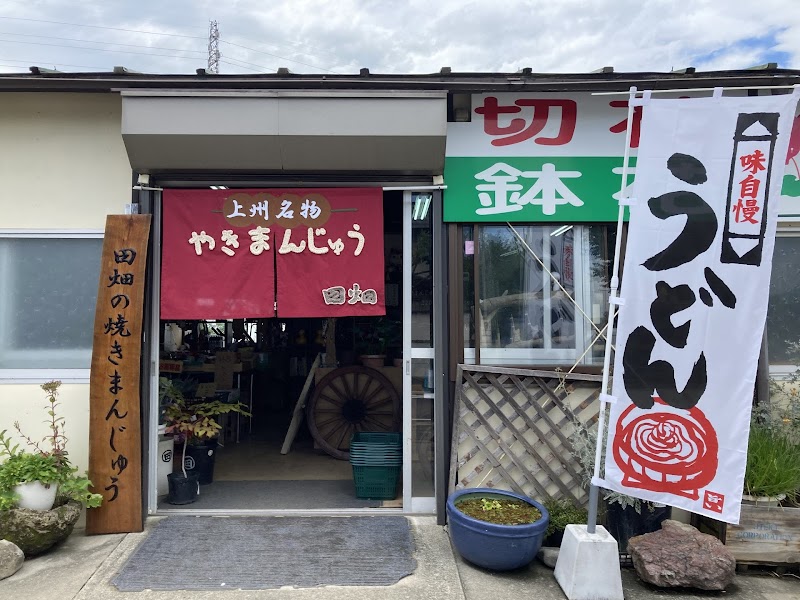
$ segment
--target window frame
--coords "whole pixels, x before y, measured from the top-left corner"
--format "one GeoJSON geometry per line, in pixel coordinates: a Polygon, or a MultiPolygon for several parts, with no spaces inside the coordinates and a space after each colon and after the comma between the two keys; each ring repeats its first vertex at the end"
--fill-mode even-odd
{"type": "MultiPolygon", "coordinates": [[[[0,385],[11,384],[37,384],[56,379],[60,380],[65,383],[82,384],[89,384],[91,368],[53,369],[44,368],[14,369],[6,369],[0,368],[0,385]]],[[[0,229],[0,239],[103,239],[105,230],[98,229],[0,229]]]]}
{"type": "MultiPolygon", "coordinates": [[[[465,364],[475,364],[478,355],[481,364],[490,366],[550,368],[577,364],[578,368],[594,370],[602,366],[591,362],[590,351],[580,357],[594,336],[592,327],[585,323],[585,318],[576,310],[574,323],[576,343],[575,348],[488,348],[478,341],[474,347],[468,347],[466,338],[458,349],[465,364]]],[[[589,235],[589,226],[610,225],[606,223],[570,223],[527,222],[512,224],[519,227],[556,227],[562,225],[572,225],[579,234],[575,236],[574,265],[576,276],[574,283],[574,296],[586,312],[591,311],[591,286],[578,273],[585,273],[591,259],[589,255],[590,244],[589,235]]],[[[499,223],[459,223],[459,239],[463,238],[463,225],[470,225],[474,228],[473,238],[476,248],[476,255],[479,255],[481,234],[482,227],[505,226],[509,224],[499,223]]],[[[476,305],[480,300],[480,260],[476,257],[474,269],[474,294],[476,305]]],[[[458,316],[463,318],[464,308],[456,308],[458,316]]],[[[480,318],[476,318],[476,329],[480,326],[480,318]]],[[[548,261],[549,255],[541,258],[548,261]]],[[[463,322],[459,322],[459,327],[463,328],[463,322]]],[[[476,339],[480,333],[475,331],[476,339]]],[[[475,308],[476,317],[479,311],[475,308]]]]}
{"type": "MultiPolygon", "coordinates": [[[[785,379],[796,372],[800,366],[784,363],[772,363],[769,359],[769,348],[767,348],[767,362],[769,375],[777,379],[785,379]]],[[[800,221],[787,221],[781,222],[779,221],[775,235],[776,243],[778,238],[787,238],[791,237],[800,238],[800,221]]],[[[768,315],[765,324],[765,335],[769,320],[768,315]]],[[[770,288],[772,285],[772,281],[770,281],[770,288]]]]}

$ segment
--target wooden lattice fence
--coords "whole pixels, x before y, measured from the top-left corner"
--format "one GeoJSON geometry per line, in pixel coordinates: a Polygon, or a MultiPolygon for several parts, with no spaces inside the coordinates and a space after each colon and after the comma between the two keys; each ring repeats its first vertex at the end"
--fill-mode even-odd
{"type": "Polygon", "coordinates": [[[459,365],[458,369],[451,455],[450,490],[465,488],[486,487],[509,489],[540,500],[566,498],[583,507],[588,501],[588,492],[582,488],[581,466],[575,455],[570,436],[581,426],[590,427],[598,419],[601,376],[497,367],[459,365]]]}

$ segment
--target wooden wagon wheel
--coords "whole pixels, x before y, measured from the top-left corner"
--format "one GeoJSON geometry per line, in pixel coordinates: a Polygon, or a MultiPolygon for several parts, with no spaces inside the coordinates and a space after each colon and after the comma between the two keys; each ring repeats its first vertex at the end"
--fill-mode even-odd
{"type": "Polygon", "coordinates": [[[377,370],[360,366],[349,366],[336,369],[327,374],[316,386],[313,394],[306,407],[309,430],[313,438],[324,451],[339,459],[348,460],[350,441],[353,433],[363,431],[398,431],[400,424],[400,397],[391,382],[377,370]]]}

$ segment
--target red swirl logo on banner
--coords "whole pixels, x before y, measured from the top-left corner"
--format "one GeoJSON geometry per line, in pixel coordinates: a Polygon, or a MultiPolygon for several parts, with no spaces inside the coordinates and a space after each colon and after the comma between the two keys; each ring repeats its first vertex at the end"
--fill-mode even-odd
{"type": "Polygon", "coordinates": [[[678,495],[693,499],[699,499],[699,490],[710,483],[716,475],[718,464],[718,440],[715,430],[702,411],[695,407],[689,410],[685,416],[667,412],[655,412],[659,405],[667,406],[660,398],[655,398],[656,404],[654,408],[638,416],[633,415],[633,410],[640,410],[633,404],[622,413],[617,422],[613,448],[614,459],[623,474],[622,482],[625,486],[678,495]]]}

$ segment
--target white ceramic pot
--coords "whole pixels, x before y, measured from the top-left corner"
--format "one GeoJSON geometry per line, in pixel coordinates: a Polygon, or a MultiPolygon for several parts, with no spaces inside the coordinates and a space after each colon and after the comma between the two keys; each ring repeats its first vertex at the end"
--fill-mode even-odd
{"type": "Polygon", "coordinates": [[[19,497],[19,507],[34,510],[51,510],[55,501],[57,489],[57,484],[44,484],[38,481],[34,481],[21,484],[14,487],[14,491],[19,497]]]}

